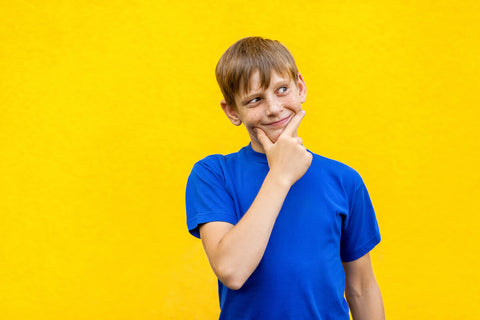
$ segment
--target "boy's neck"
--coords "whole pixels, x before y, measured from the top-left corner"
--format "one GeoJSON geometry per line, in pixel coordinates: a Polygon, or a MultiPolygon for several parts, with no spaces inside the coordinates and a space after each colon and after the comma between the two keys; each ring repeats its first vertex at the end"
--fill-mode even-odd
{"type": "Polygon", "coordinates": [[[252,149],[256,152],[260,153],[265,154],[265,152],[263,148],[259,142],[252,139],[251,144],[252,149]]]}

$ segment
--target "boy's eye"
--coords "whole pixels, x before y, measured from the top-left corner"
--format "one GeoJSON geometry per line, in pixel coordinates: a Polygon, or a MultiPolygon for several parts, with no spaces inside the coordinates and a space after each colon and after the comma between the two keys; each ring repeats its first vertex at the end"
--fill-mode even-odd
{"type": "Polygon", "coordinates": [[[280,88],[279,88],[278,92],[281,93],[285,93],[287,91],[287,87],[282,87],[280,88]]]}
{"type": "Polygon", "coordinates": [[[258,102],[259,100],[260,102],[260,98],[258,97],[251,100],[247,102],[249,103],[249,104],[258,102]]]}

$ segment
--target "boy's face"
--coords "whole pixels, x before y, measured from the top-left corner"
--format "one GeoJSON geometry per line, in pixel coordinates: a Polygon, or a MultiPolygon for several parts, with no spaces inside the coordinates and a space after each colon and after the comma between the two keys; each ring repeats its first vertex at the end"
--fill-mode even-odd
{"type": "Polygon", "coordinates": [[[239,125],[243,123],[250,137],[252,146],[255,151],[265,153],[265,152],[254,131],[255,128],[261,128],[274,144],[291,119],[296,113],[302,110],[302,104],[306,99],[306,86],[301,74],[296,81],[290,79],[287,75],[283,76],[273,71],[268,88],[263,89],[260,84],[260,76],[258,71],[251,76],[249,83],[249,89],[246,94],[245,91],[241,86],[235,97],[236,108],[226,104],[225,100],[221,100],[222,107],[227,116],[234,125],[239,125]]]}

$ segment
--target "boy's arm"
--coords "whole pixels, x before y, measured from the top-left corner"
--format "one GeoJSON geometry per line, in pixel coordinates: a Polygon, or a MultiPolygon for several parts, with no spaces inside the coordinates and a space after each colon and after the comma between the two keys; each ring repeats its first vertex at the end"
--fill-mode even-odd
{"type": "Polygon", "coordinates": [[[300,138],[295,133],[305,113],[300,110],[291,120],[276,142],[272,143],[262,130],[256,130],[257,136],[265,151],[270,169],[255,199],[249,209],[236,225],[223,222],[212,222],[204,224],[200,227],[200,234],[205,251],[214,272],[220,281],[228,287],[235,290],[241,288],[246,281],[257,267],[265,251],[276,219],[291,186],[304,175],[312,161],[312,155],[305,149],[300,138]]]}
{"type": "Polygon", "coordinates": [[[354,320],[385,320],[384,306],[379,287],[375,278],[370,259],[369,253],[354,261],[343,263],[346,279],[345,295],[351,311],[354,320]]]}

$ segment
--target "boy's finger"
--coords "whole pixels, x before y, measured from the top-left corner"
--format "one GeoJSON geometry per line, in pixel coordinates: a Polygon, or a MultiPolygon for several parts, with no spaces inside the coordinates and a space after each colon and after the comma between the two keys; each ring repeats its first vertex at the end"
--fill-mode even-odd
{"type": "Polygon", "coordinates": [[[297,130],[301,121],[305,115],[305,111],[303,110],[302,110],[295,114],[287,125],[283,133],[283,134],[287,134],[292,136],[296,136],[297,134],[297,130]]]}
{"type": "Polygon", "coordinates": [[[257,138],[261,144],[264,149],[270,148],[269,147],[273,144],[266,134],[264,132],[262,129],[256,128],[255,131],[257,138]]]}

